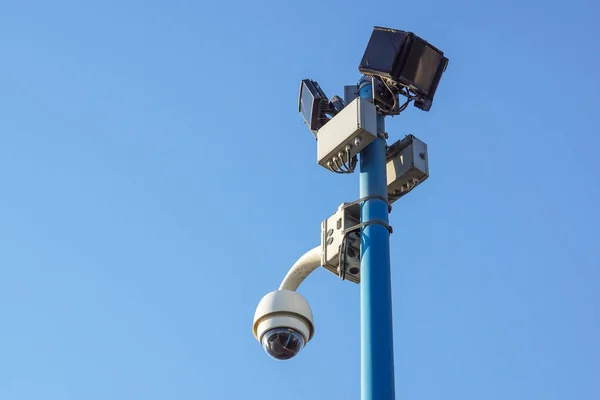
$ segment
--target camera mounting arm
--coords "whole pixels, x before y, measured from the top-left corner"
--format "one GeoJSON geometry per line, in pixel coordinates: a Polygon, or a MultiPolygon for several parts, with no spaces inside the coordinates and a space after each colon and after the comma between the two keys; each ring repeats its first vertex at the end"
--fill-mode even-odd
{"type": "Polygon", "coordinates": [[[322,246],[317,246],[307,252],[296,261],[284,278],[278,290],[285,290],[296,291],[303,281],[315,270],[322,264],[321,255],[322,257],[322,246]]]}
{"type": "Polygon", "coordinates": [[[286,360],[295,356],[312,338],[314,334],[314,326],[312,310],[304,297],[296,291],[302,282],[317,268],[321,265],[321,259],[322,247],[318,246],[308,251],[296,261],[283,280],[278,290],[273,291],[264,296],[258,304],[253,321],[253,333],[268,355],[275,359],[286,360]]]}

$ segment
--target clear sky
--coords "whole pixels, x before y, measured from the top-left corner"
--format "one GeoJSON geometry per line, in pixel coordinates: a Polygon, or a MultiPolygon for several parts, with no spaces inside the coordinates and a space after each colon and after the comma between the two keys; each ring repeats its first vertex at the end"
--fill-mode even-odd
{"type": "Polygon", "coordinates": [[[361,78],[357,67],[374,25],[413,31],[444,51],[451,61],[429,114],[412,107],[386,124],[392,142],[411,132],[429,145],[431,178],[395,205],[391,218],[396,390],[398,399],[596,400],[600,398],[600,187],[599,128],[600,87],[599,6],[592,1],[354,1],[69,1],[37,2],[8,0],[0,5],[0,400],[259,399],[360,399],[359,287],[320,269],[299,289],[313,307],[317,334],[296,359],[279,363],[267,357],[250,332],[254,310],[261,297],[276,287],[296,258],[319,243],[320,221],[332,214],[340,203],[358,199],[358,175],[337,176],[316,165],[316,144],[297,111],[298,84],[303,77],[316,79],[330,97],[361,78]]]}

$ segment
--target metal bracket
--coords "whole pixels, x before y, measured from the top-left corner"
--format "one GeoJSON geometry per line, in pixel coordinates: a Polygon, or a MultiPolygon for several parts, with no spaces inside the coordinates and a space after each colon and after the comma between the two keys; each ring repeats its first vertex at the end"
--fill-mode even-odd
{"type": "MultiPolygon", "coordinates": [[[[360,283],[360,246],[361,242],[359,233],[360,229],[370,225],[377,224],[384,226],[391,234],[393,230],[389,224],[381,220],[371,220],[360,223],[360,208],[362,203],[369,200],[377,200],[384,201],[387,205],[387,198],[380,196],[367,196],[352,202],[346,202],[341,204],[336,212],[330,217],[322,222],[322,238],[321,242],[322,250],[322,266],[329,271],[343,279],[356,283],[360,283]]],[[[388,204],[388,211],[392,210],[388,204]]]]}

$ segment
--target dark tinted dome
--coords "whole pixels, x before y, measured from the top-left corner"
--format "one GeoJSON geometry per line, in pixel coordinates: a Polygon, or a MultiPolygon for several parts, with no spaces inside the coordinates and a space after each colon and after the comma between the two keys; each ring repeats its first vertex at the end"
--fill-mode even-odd
{"type": "Polygon", "coordinates": [[[261,343],[266,352],[273,358],[280,360],[287,360],[297,355],[304,345],[304,338],[298,331],[288,328],[275,328],[268,331],[263,335],[261,343]]]}

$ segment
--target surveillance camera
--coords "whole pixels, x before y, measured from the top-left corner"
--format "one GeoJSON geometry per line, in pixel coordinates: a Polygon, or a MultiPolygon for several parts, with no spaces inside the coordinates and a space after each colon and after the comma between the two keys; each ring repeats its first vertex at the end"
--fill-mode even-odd
{"type": "Polygon", "coordinates": [[[261,344],[269,356],[278,360],[287,360],[297,355],[304,346],[311,340],[314,333],[313,315],[310,306],[304,297],[295,291],[285,290],[276,290],[263,297],[258,306],[254,315],[253,330],[254,336],[261,344]]]}

